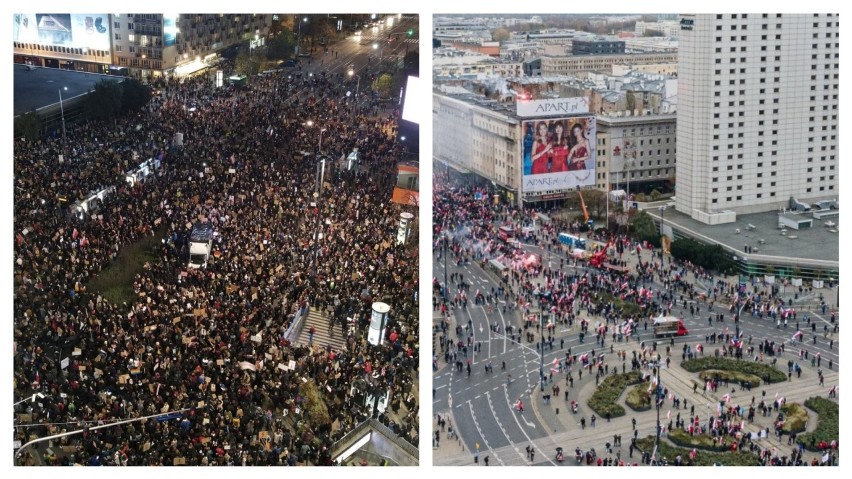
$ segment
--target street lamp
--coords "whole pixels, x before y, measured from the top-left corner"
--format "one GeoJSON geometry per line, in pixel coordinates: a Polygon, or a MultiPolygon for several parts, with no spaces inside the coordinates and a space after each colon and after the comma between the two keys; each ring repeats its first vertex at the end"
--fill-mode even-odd
{"type": "Polygon", "coordinates": [[[659,446],[661,431],[660,413],[662,406],[661,401],[661,397],[663,389],[661,384],[660,375],[660,367],[659,352],[656,367],[657,384],[656,399],[657,414],[656,431],[656,435],[654,452],[652,459],[655,465],[659,465],[659,446]]]}
{"type": "Polygon", "coordinates": [[[249,43],[250,49],[250,56],[253,56],[253,51],[257,48],[259,39],[259,34],[255,34],[253,42],[251,39],[249,43]]]}
{"type": "Polygon", "coordinates": [[[735,321],[736,336],[739,337],[740,333],[739,323],[742,317],[742,311],[746,305],[752,298],[755,295],[753,294],[748,297],[749,298],[744,299],[742,304],[739,309],[736,316],[735,321]]]}
{"type": "Polygon", "coordinates": [[[64,107],[62,95],[63,90],[67,91],[67,86],[58,90],[59,94],[61,114],[62,131],[63,137],[63,154],[65,154],[66,146],[66,130],[64,114],[64,107]]]}
{"type": "Polygon", "coordinates": [[[28,401],[35,402],[36,398],[41,399],[42,399],[48,396],[40,392],[36,392],[38,393],[35,393],[30,397],[25,398],[19,401],[14,403],[13,406],[15,406],[24,402],[28,401]]]}
{"type": "Polygon", "coordinates": [[[379,63],[383,62],[382,61],[383,51],[383,46],[379,45],[379,43],[374,43],[372,46],[373,50],[379,50],[379,63]]]}
{"type": "Polygon", "coordinates": [[[447,265],[448,245],[449,239],[446,228],[447,228],[447,216],[444,217],[443,225],[441,231],[443,237],[441,243],[441,247],[443,252],[444,262],[444,291],[443,298],[446,303],[449,297],[449,291],[448,276],[447,272],[448,270],[447,265]]]}
{"type": "MultiPolygon", "coordinates": [[[[321,219],[321,199],[322,189],[324,182],[324,178],[326,162],[326,158],[321,155],[322,141],[322,135],[326,130],[326,128],[321,128],[320,130],[317,155],[317,181],[316,190],[314,194],[316,203],[317,213],[317,218],[315,228],[315,233],[314,237],[315,241],[314,254],[314,262],[316,263],[318,256],[319,239],[319,234],[321,219]]],[[[311,119],[306,122],[307,127],[313,126],[314,123],[311,119]]]]}
{"type": "Polygon", "coordinates": [[[315,233],[314,237],[315,241],[314,254],[314,262],[318,270],[317,258],[318,260],[318,250],[320,238],[319,233],[321,221],[321,202],[320,204],[323,182],[324,184],[324,177],[326,157],[319,157],[317,166],[318,170],[317,180],[317,189],[314,194],[316,202],[317,214],[317,218],[315,228],[315,233]]]}
{"type": "Polygon", "coordinates": [[[15,453],[15,458],[19,459],[26,448],[36,443],[57,439],[100,429],[108,428],[120,425],[173,415],[177,418],[182,416],[182,414],[192,408],[184,408],[184,409],[135,418],[115,422],[77,430],[58,434],[41,438],[34,439],[22,445],[15,453]]]}
{"type": "MultiPolygon", "coordinates": [[[[625,171],[623,168],[622,174],[627,176],[626,196],[627,206],[628,212],[630,208],[630,188],[629,190],[630,182],[630,175],[632,167],[635,162],[635,159],[625,159],[624,165],[630,167],[625,171]]],[[[625,152],[626,157],[627,152],[625,152]]]]}
{"type": "Polygon", "coordinates": [[[360,74],[355,75],[354,69],[350,69],[347,74],[351,77],[353,76],[357,77],[357,80],[355,96],[355,102],[353,107],[357,112],[358,98],[360,86],[360,78],[361,80],[360,74]]]}
{"type": "Polygon", "coordinates": [[[544,317],[544,311],[542,310],[539,314],[539,319],[541,324],[540,341],[540,351],[539,349],[540,357],[540,391],[544,392],[545,379],[544,360],[544,346],[545,348],[544,337],[545,324],[544,317]]]}
{"type": "Polygon", "coordinates": [[[445,303],[449,296],[449,293],[448,286],[449,288],[447,272],[448,271],[447,264],[447,258],[449,250],[448,245],[449,239],[445,232],[442,244],[443,249],[444,261],[444,297],[445,303]]]}
{"type": "Polygon", "coordinates": [[[660,231],[661,237],[661,265],[664,265],[665,251],[663,243],[663,237],[665,236],[664,227],[664,213],[668,206],[662,206],[658,208],[661,213],[660,231]]]}
{"type": "Polygon", "coordinates": [[[306,23],[308,21],[308,17],[304,17],[301,21],[298,22],[298,29],[297,38],[296,53],[297,55],[301,53],[301,29],[302,23],[306,23]]]}

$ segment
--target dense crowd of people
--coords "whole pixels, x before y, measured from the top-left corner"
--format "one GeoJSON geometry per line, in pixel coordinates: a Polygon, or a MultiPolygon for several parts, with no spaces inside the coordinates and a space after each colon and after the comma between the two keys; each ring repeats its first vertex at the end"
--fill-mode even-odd
{"type": "MultiPolygon", "coordinates": [[[[550,368],[541,370],[544,405],[560,395],[560,382],[564,382],[564,401],[569,402],[569,392],[582,381],[584,371],[598,385],[607,375],[639,370],[644,381],[654,382],[654,369],[679,357],[684,360],[706,354],[774,364],[787,352],[788,381],[801,377],[801,368],[810,353],[802,340],[799,319],[816,331],[815,322],[800,317],[770,285],[756,280],[744,285],[715,277],[707,271],[683,261],[663,261],[661,254],[626,236],[594,232],[581,233],[579,222],[555,218],[534,228],[536,212],[491,200],[487,187],[473,185],[436,167],[437,178],[433,186],[434,255],[453,265],[447,277],[434,276],[433,308],[444,319],[436,329],[439,349],[433,357],[433,371],[441,368],[441,361],[462,376],[467,361],[467,377],[471,377],[471,352],[482,351],[468,315],[454,313],[478,305],[491,312],[498,308],[516,320],[504,325],[491,323],[491,332],[504,333],[507,339],[555,356],[550,368]],[[653,331],[655,316],[704,317],[713,333],[675,346],[675,340],[657,338],[653,331]],[[740,330],[740,311],[758,319],[765,315],[794,323],[797,334],[789,341],[756,340],[740,330]],[[587,242],[609,250],[607,264],[597,268],[575,258],[558,243],[558,234],[564,231],[587,238],[587,242]],[[497,288],[475,290],[458,267],[475,262],[501,279],[497,288]],[[554,252],[553,261],[510,261],[515,257],[526,257],[525,246],[500,234],[508,228],[514,237],[554,252]],[[635,255],[630,268],[623,268],[631,251],[635,255]],[[594,335],[595,344],[583,345],[594,335]]],[[[757,412],[777,418],[772,424],[779,438],[784,415],[778,413],[785,400],[776,396],[774,402],[760,395],[733,399],[733,393],[724,396],[716,411],[705,411],[661,386],[662,393],[658,408],[670,401],[673,411],[663,425],[663,433],[680,429],[690,435],[711,434],[717,447],[752,451],[763,465],[805,465],[804,445],[792,435],[790,452],[757,443],[770,432],[769,426],[760,434],[743,434],[743,426],[755,422],[757,412]]],[[[836,465],[837,443],[825,446],[820,463],[836,465]]],[[[702,400],[724,382],[719,377],[706,380],[702,400]]],[[[629,451],[632,459],[638,436],[635,419],[629,451]]],[[[818,369],[819,356],[811,352],[811,365],[818,369]]],[[[826,325],[825,336],[838,332],[832,312],[833,333],[826,325]]],[[[515,365],[502,361],[501,371],[511,371],[515,365]]],[[[681,464],[693,463],[694,457],[677,458],[681,464]]],[[[740,390],[751,391],[753,384],[739,384],[740,390]]],[[[489,356],[484,374],[493,373],[489,356]]],[[[819,385],[823,385],[823,372],[818,370],[819,385]]],[[[828,390],[829,398],[836,396],[836,388],[828,390]]],[[[625,464],[620,456],[610,464],[625,464]]],[[[571,409],[577,414],[576,402],[571,399],[571,409]]],[[[641,459],[651,462],[650,452],[641,459]]],[[[524,410],[519,398],[516,410],[524,410]]],[[[697,382],[691,393],[699,394],[697,382]]],[[[598,466],[608,459],[600,456],[598,466]]],[[[815,381],[811,375],[801,381],[815,381]]],[[[769,377],[759,378],[768,385],[769,377]]],[[[507,375],[507,387],[513,376],[507,375]]],[[[579,422],[585,428],[585,416],[579,422]]]]}
{"type": "MultiPolygon", "coordinates": [[[[161,413],[178,412],[172,416],[84,432],[58,441],[69,454],[44,458],[45,462],[99,465],[231,465],[331,464],[331,445],[372,413],[366,394],[389,392],[388,411],[379,418],[406,440],[417,444],[418,268],[416,248],[396,243],[398,217],[407,208],[390,202],[402,147],[386,132],[393,129],[396,116],[372,117],[356,114],[345,99],[350,80],[336,75],[299,75],[277,72],[256,77],[245,86],[214,89],[208,77],[158,83],[159,92],[144,110],[115,122],[79,124],[68,128],[66,145],[59,137],[15,144],[15,250],[14,391],[17,404],[15,439],[22,441],[161,413]],[[133,279],[134,300],[116,305],[86,286],[130,245],[152,235],[160,239],[155,255],[133,279]],[[286,335],[296,316],[310,307],[327,312],[330,326],[346,336],[346,348],[296,346],[286,335]],[[210,223],[215,231],[211,256],[206,268],[187,268],[190,230],[197,222],[210,223]],[[391,305],[385,345],[369,346],[365,333],[373,300],[391,305]],[[124,175],[149,157],[157,160],[151,174],[130,185],[124,175]],[[115,188],[81,215],[69,205],[105,188],[115,188]],[[360,158],[351,171],[342,159],[356,147],[360,158]],[[315,152],[328,159],[319,168],[315,152]],[[38,401],[21,400],[40,392],[38,401]]],[[[32,448],[20,460],[33,464],[32,448]]]]}

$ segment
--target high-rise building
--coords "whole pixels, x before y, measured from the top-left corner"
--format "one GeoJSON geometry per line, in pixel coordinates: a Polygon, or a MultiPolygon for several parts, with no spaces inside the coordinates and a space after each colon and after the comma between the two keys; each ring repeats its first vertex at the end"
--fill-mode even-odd
{"type": "Polygon", "coordinates": [[[734,222],[737,214],[765,212],[788,206],[791,197],[806,203],[838,196],[839,16],[835,14],[701,14],[681,16],[679,40],[676,205],[677,210],[707,224],[734,222]]]}

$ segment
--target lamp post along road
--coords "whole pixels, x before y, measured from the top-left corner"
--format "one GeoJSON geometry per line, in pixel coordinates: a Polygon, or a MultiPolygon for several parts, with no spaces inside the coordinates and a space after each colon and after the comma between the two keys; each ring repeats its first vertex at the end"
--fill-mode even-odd
{"type": "Polygon", "coordinates": [[[540,391],[544,392],[545,381],[544,358],[544,349],[545,345],[544,336],[545,325],[544,316],[544,312],[541,310],[539,319],[541,324],[540,345],[539,353],[540,357],[540,391]]]}
{"type": "Polygon", "coordinates": [[[740,333],[739,323],[742,316],[742,312],[747,303],[752,299],[754,295],[752,293],[748,298],[744,299],[742,304],[738,310],[737,315],[735,319],[735,323],[736,335],[739,339],[740,333]]]}
{"type": "Polygon", "coordinates": [[[661,432],[660,412],[661,410],[662,388],[660,376],[660,366],[659,353],[656,365],[657,388],[656,395],[657,420],[656,423],[656,435],[654,451],[651,459],[654,461],[654,465],[659,465],[659,447],[661,432]]]}
{"type": "Polygon", "coordinates": [[[378,63],[380,66],[383,60],[383,46],[378,43],[374,43],[372,47],[375,51],[377,48],[379,51],[378,63]]]}
{"type": "Polygon", "coordinates": [[[444,287],[443,292],[444,300],[446,303],[449,299],[450,290],[449,292],[448,274],[447,257],[449,253],[449,236],[447,232],[447,216],[445,216],[443,221],[441,246],[443,252],[444,266],[444,287]]]}
{"type": "Polygon", "coordinates": [[[62,132],[63,144],[63,154],[66,154],[66,128],[64,114],[64,107],[62,93],[63,89],[67,91],[67,87],[63,87],[58,90],[59,94],[61,115],[62,132]]]}
{"type": "Polygon", "coordinates": [[[13,406],[15,406],[24,402],[28,401],[35,402],[36,398],[41,399],[46,397],[48,396],[44,394],[39,392],[38,393],[34,393],[31,397],[28,397],[14,403],[13,402],[13,406]]]}
{"type": "Polygon", "coordinates": [[[667,208],[666,206],[660,206],[659,209],[661,213],[660,231],[661,239],[661,265],[664,265],[665,251],[663,242],[663,238],[665,236],[664,225],[664,213],[667,208]]]}
{"type": "Polygon", "coordinates": [[[449,298],[449,290],[447,264],[447,257],[449,252],[448,243],[449,239],[445,234],[442,242],[443,246],[444,262],[444,297],[445,303],[449,298]]]}
{"type": "Polygon", "coordinates": [[[353,106],[353,110],[358,111],[358,105],[360,85],[361,74],[355,74],[354,70],[349,70],[347,74],[351,77],[353,76],[357,77],[356,89],[355,94],[353,106]]]}
{"type": "Polygon", "coordinates": [[[317,189],[314,194],[315,196],[317,212],[317,217],[315,229],[315,234],[314,263],[318,269],[318,253],[320,238],[321,212],[321,204],[322,190],[324,182],[325,165],[326,161],[325,157],[320,157],[317,165],[318,171],[317,180],[317,189]]]}
{"type": "Polygon", "coordinates": [[[298,55],[302,53],[301,46],[301,27],[303,22],[307,22],[309,18],[305,17],[300,21],[298,23],[298,32],[297,36],[296,55],[298,55]]]}
{"type": "Polygon", "coordinates": [[[25,449],[32,445],[37,443],[70,436],[80,434],[88,431],[92,431],[145,420],[157,418],[170,415],[180,415],[184,412],[191,410],[191,408],[184,408],[184,409],[135,418],[120,421],[77,430],[58,434],[32,440],[22,445],[15,453],[15,458],[20,458],[25,449]]]}

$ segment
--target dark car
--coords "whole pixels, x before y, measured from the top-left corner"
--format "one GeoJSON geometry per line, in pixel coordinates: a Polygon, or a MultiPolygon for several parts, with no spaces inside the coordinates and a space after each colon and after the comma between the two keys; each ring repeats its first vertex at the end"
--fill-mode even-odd
{"type": "Polygon", "coordinates": [[[283,68],[292,68],[298,66],[298,60],[294,59],[289,59],[285,61],[284,61],[282,65],[283,68]]]}

